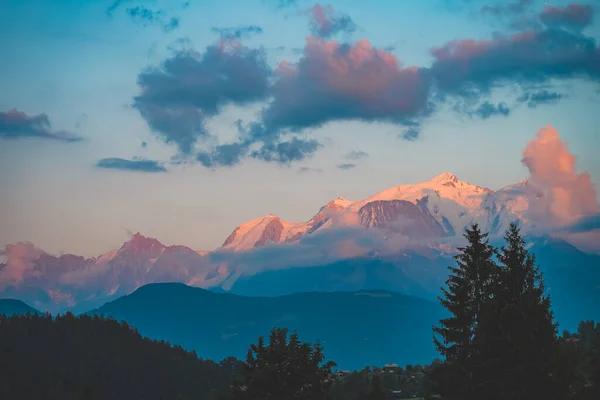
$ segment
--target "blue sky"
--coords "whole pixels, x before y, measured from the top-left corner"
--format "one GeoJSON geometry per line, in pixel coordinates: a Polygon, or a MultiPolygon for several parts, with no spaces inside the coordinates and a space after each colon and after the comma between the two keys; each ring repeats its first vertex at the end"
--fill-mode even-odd
{"type": "Polygon", "coordinates": [[[599,92],[600,68],[598,2],[592,0],[588,19],[566,12],[569,2],[515,1],[333,1],[319,4],[329,24],[319,24],[314,2],[300,0],[286,5],[282,0],[176,1],[9,0],[0,4],[0,111],[6,120],[0,122],[0,245],[28,240],[53,253],[72,252],[92,257],[120,245],[132,231],[155,237],[167,244],[183,244],[198,250],[215,248],[240,223],[272,212],[289,221],[309,219],[322,205],[339,196],[358,200],[390,186],[427,180],[444,171],[452,171],[462,180],[496,189],[528,177],[521,161],[524,145],[545,125],[552,124],[576,156],[578,168],[589,172],[596,187],[600,185],[600,137],[599,92]],[[490,42],[524,31],[537,32],[552,44],[572,40],[593,46],[591,52],[571,54],[578,63],[524,65],[522,75],[511,68],[512,47],[485,55],[496,71],[482,64],[465,72],[453,65],[455,58],[430,52],[453,40],[476,39],[490,42]],[[208,76],[213,72],[210,54],[219,55],[220,44],[231,50],[228,70],[215,72],[219,84],[208,86],[201,74],[182,86],[164,78],[165,62],[183,55],[208,76]],[[377,62],[337,80],[326,73],[330,44],[338,45],[337,57],[378,53],[377,62]],[[217,145],[236,144],[245,153],[223,165],[215,162],[217,145]],[[277,75],[280,61],[294,65],[296,75],[277,75]],[[529,108],[523,93],[552,101],[529,108]],[[401,72],[391,67],[385,56],[402,62],[401,72]],[[476,95],[465,95],[463,83],[476,88],[476,95]],[[507,7],[522,4],[521,19],[507,7]],[[402,135],[418,126],[418,132],[407,141],[402,135]],[[350,157],[352,151],[368,153],[367,157],[350,157]],[[181,113],[163,120],[165,110],[181,113]],[[191,137],[196,140],[190,150],[183,143],[191,137]],[[483,118],[486,101],[493,115],[483,118]],[[221,38],[237,31],[240,38],[221,38]],[[332,85],[313,85],[313,78],[332,85]],[[421,67],[417,73],[403,66],[421,67]],[[542,11],[549,5],[556,13],[542,11]],[[140,81],[148,84],[144,93],[140,81]]]}

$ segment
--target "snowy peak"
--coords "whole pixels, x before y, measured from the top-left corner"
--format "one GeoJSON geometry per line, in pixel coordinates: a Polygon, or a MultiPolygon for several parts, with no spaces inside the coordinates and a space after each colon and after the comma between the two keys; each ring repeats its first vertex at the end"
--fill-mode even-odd
{"type": "Polygon", "coordinates": [[[272,214],[245,223],[236,228],[224,243],[223,247],[236,250],[245,250],[266,245],[270,243],[293,243],[298,241],[305,235],[314,234],[323,230],[346,225],[362,225],[368,228],[379,228],[401,233],[411,238],[453,236],[458,235],[470,224],[476,221],[483,229],[494,232],[505,229],[511,221],[517,220],[528,222],[526,218],[533,201],[540,196],[536,188],[525,180],[502,189],[496,192],[461,180],[452,172],[444,172],[427,181],[419,183],[398,185],[382,191],[364,200],[352,201],[339,197],[322,206],[316,214],[308,221],[297,223],[286,222],[272,214]]]}
{"type": "Polygon", "coordinates": [[[443,184],[441,185],[448,183],[458,183],[459,181],[457,177],[453,174],[449,172],[444,172],[435,177],[428,182],[434,183],[443,184]]]}
{"type": "Polygon", "coordinates": [[[222,247],[235,250],[245,250],[266,245],[269,243],[292,242],[298,239],[306,230],[306,224],[302,223],[293,223],[282,220],[274,214],[269,215],[249,221],[237,227],[225,241],[222,247]]]}
{"type": "Polygon", "coordinates": [[[353,202],[345,199],[343,197],[339,197],[336,199],[331,201],[324,206],[321,210],[326,209],[340,210],[345,208],[352,204],[353,204],[353,202]]]}
{"type": "Polygon", "coordinates": [[[474,193],[492,193],[493,191],[489,189],[474,185],[459,179],[453,174],[449,172],[445,172],[440,174],[429,181],[419,185],[420,186],[424,186],[439,190],[443,188],[471,189],[474,193]]]}

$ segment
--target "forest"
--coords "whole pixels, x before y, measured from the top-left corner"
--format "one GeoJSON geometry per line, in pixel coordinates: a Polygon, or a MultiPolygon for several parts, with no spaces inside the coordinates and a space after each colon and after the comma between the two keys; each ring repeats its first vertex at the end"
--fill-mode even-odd
{"type": "Polygon", "coordinates": [[[68,400],[115,399],[304,400],[374,400],[416,398],[454,400],[531,400],[590,400],[600,398],[600,323],[581,321],[576,332],[559,332],[552,314],[551,302],[534,255],[529,253],[517,225],[513,223],[505,235],[505,244],[499,248],[492,246],[476,224],[465,231],[466,244],[455,257],[456,265],[449,267],[449,276],[439,301],[449,312],[449,316],[432,329],[432,338],[442,358],[424,366],[369,366],[360,371],[340,371],[319,343],[302,342],[298,334],[283,328],[273,328],[267,338],[261,337],[249,347],[246,359],[242,361],[231,357],[218,362],[202,359],[197,354],[166,342],[146,339],[125,322],[98,316],[78,316],[68,313],[56,317],[29,313],[11,316],[0,315],[0,399],[55,399],[68,400]]]}

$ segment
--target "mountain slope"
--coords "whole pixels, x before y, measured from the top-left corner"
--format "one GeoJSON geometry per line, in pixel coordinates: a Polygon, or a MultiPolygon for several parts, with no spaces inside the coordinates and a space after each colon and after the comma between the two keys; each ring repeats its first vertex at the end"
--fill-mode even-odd
{"type": "Polygon", "coordinates": [[[248,296],[278,296],[301,292],[316,292],[375,290],[384,290],[423,298],[434,301],[447,275],[447,259],[431,259],[415,254],[406,254],[401,256],[381,258],[376,257],[368,258],[353,258],[323,265],[317,265],[309,267],[295,267],[278,270],[265,271],[254,275],[238,277],[228,292],[248,296]]]}
{"type": "Polygon", "coordinates": [[[213,266],[208,265],[203,255],[184,246],[165,246],[157,240],[136,233],[118,249],[106,253],[96,258],[87,258],[66,254],[57,257],[44,252],[27,243],[12,245],[20,255],[12,265],[6,265],[0,269],[0,292],[2,296],[22,299],[45,311],[56,312],[68,310],[75,312],[80,312],[99,306],[112,298],[128,294],[147,283],[180,281],[191,284],[210,284],[211,280],[217,278],[218,270],[213,266]],[[3,269],[10,268],[14,269],[6,274],[8,279],[2,279],[3,269]],[[10,279],[16,273],[23,275],[18,280],[10,279]]]}
{"type": "Polygon", "coordinates": [[[40,316],[0,318],[0,398],[5,400],[22,399],[135,399],[153,400],[166,399],[198,399],[215,400],[228,391],[236,365],[230,362],[222,366],[210,361],[201,360],[194,354],[166,344],[146,339],[126,325],[111,320],[64,315],[55,318],[51,316],[40,316]]]}
{"type": "Polygon", "coordinates": [[[381,291],[322,293],[301,293],[287,296],[268,298],[239,296],[230,294],[219,294],[179,284],[153,284],[142,287],[131,294],[89,312],[126,320],[143,334],[153,338],[164,339],[196,351],[202,357],[219,359],[229,356],[244,357],[250,343],[255,343],[258,336],[267,335],[271,327],[285,327],[297,331],[304,341],[319,341],[325,348],[327,357],[336,361],[342,369],[361,368],[365,365],[381,365],[391,362],[400,364],[429,362],[436,354],[431,341],[431,328],[445,313],[438,304],[417,298],[381,291]]]}
{"type": "MultiPolygon", "coordinates": [[[[373,290],[379,289],[412,295],[435,301],[448,275],[447,266],[456,265],[450,254],[442,255],[435,248],[427,252],[405,251],[401,254],[382,257],[361,257],[307,267],[295,267],[266,271],[255,274],[238,276],[228,291],[232,293],[246,295],[277,296],[303,291],[373,290]]],[[[575,330],[580,320],[600,320],[600,256],[584,253],[562,240],[543,235],[542,237],[525,237],[530,244],[529,250],[534,254],[543,274],[547,290],[551,297],[554,314],[562,329],[575,330]]],[[[493,245],[500,246],[505,243],[499,239],[493,239],[493,245]]]]}
{"type": "MultiPolygon", "coordinates": [[[[536,187],[525,181],[494,191],[461,181],[453,174],[445,173],[423,183],[396,186],[359,201],[351,201],[340,197],[326,204],[308,221],[296,223],[285,221],[272,214],[240,225],[225,241],[222,247],[210,252],[199,252],[184,246],[165,246],[157,240],[137,233],[120,247],[95,258],[87,258],[68,254],[53,256],[29,243],[10,245],[1,252],[7,263],[0,263],[0,296],[22,299],[40,310],[53,312],[89,310],[117,297],[125,295],[146,284],[158,282],[179,282],[203,288],[219,288],[260,295],[286,294],[299,290],[354,290],[380,288],[412,294],[424,292],[429,296],[439,290],[440,280],[447,272],[445,267],[453,262],[447,258],[462,241],[463,228],[471,222],[478,222],[483,230],[499,236],[510,222],[518,219],[525,233],[548,232],[535,226],[538,221],[544,221],[543,212],[548,209],[548,200],[536,187]],[[297,268],[316,268],[305,276],[297,268]],[[346,262],[351,268],[340,268],[346,262]]],[[[594,245],[586,233],[578,233],[578,246],[586,246],[587,251],[600,251],[600,242],[594,245]]],[[[572,288],[565,286],[574,279],[568,279],[553,286],[565,288],[565,294],[572,288]]],[[[589,267],[578,264],[583,258],[573,257],[575,269],[589,267]]],[[[570,248],[558,245],[564,256],[569,255],[570,248]]],[[[583,284],[597,285],[592,279],[583,284]]],[[[575,272],[583,277],[589,271],[575,272]]]]}
{"type": "Polygon", "coordinates": [[[17,314],[25,314],[29,313],[34,314],[39,314],[39,311],[31,307],[25,303],[19,300],[13,299],[0,299],[0,315],[4,315],[11,316],[17,314]]]}
{"type": "Polygon", "coordinates": [[[263,246],[268,243],[296,242],[305,235],[341,225],[360,225],[370,228],[383,228],[390,233],[401,234],[412,239],[435,238],[460,234],[466,226],[475,221],[485,230],[497,232],[506,228],[511,221],[518,220],[527,221],[526,214],[532,201],[535,202],[541,195],[532,185],[524,182],[501,189],[497,192],[459,180],[455,175],[445,172],[428,181],[416,184],[400,185],[382,191],[364,200],[354,201],[339,198],[322,207],[316,215],[306,222],[295,223],[284,221],[272,214],[245,223],[236,228],[223,244],[223,248],[239,251],[263,246]]]}

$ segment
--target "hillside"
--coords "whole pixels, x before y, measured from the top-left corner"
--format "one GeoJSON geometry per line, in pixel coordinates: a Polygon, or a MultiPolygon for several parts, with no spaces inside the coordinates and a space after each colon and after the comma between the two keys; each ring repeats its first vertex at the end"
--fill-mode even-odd
{"type": "Polygon", "coordinates": [[[34,314],[39,314],[39,311],[31,307],[22,301],[14,299],[0,299],[0,315],[4,315],[11,316],[17,314],[25,314],[29,313],[34,314]]]}
{"type": "Polygon", "coordinates": [[[68,314],[54,319],[49,316],[0,316],[0,399],[45,399],[49,400],[80,399],[98,400],[103,399],[216,399],[218,394],[227,390],[234,370],[220,367],[214,362],[200,360],[193,354],[167,344],[145,339],[126,325],[110,320],[87,316],[79,317],[68,314]]]}
{"type": "Polygon", "coordinates": [[[181,284],[153,284],[142,287],[131,294],[116,300],[88,313],[103,315],[126,321],[138,329],[144,335],[154,338],[164,339],[195,351],[202,357],[218,360],[228,356],[244,357],[249,345],[273,327],[284,327],[297,331],[304,340],[313,342],[317,340],[325,346],[327,357],[335,360],[342,369],[362,368],[366,365],[382,365],[387,363],[414,364],[430,362],[436,355],[431,338],[431,327],[445,314],[438,304],[413,297],[380,291],[321,293],[303,293],[271,298],[247,297],[223,293],[215,293],[181,284]]]}

